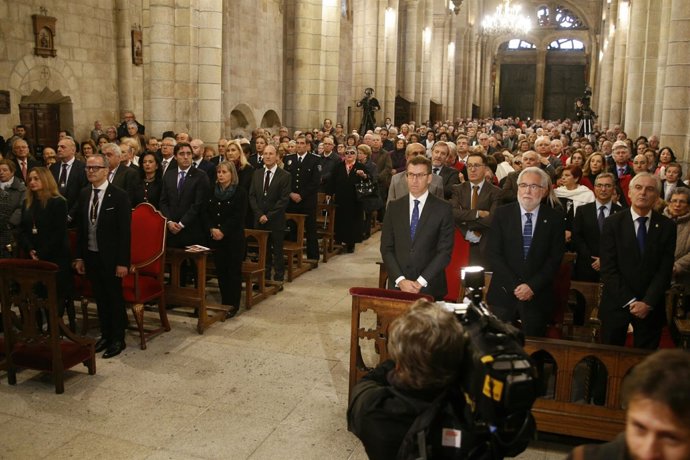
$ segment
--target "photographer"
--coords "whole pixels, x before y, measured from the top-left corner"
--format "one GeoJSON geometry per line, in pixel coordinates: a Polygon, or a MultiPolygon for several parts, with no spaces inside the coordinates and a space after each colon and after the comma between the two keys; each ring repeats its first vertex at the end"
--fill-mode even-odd
{"type": "MultiPolygon", "coordinates": [[[[465,340],[462,327],[453,314],[436,305],[423,300],[419,300],[410,307],[409,311],[395,320],[390,327],[388,350],[393,361],[385,361],[361,380],[353,389],[348,410],[348,428],[362,441],[370,459],[406,458],[398,453],[407,433],[415,421],[438,401],[443,401],[448,389],[458,387],[459,372],[465,347],[465,340]]],[[[474,444],[470,434],[457,429],[444,430],[444,446],[456,447],[458,458],[470,458],[469,453],[474,444]]],[[[462,414],[462,406],[455,414],[462,414]]],[[[438,430],[439,445],[441,440],[438,430]]]]}

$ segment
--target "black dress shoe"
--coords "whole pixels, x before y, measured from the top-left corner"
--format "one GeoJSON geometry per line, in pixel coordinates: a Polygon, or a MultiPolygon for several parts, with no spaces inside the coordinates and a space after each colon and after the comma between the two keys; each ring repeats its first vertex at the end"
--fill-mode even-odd
{"type": "Polygon", "coordinates": [[[96,341],[95,346],[95,352],[98,353],[105,350],[109,347],[109,341],[105,338],[102,337],[96,341]]]}
{"type": "Polygon", "coordinates": [[[103,355],[103,359],[108,359],[118,355],[126,348],[126,342],[117,340],[111,343],[103,355]]]}
{"type": "Polygon", "coordinates": [[[226,314],[226,318],[229,319],[235,317],[238,312],[239,308],[237,307],[231,306],[228,310],[226,314]]]}

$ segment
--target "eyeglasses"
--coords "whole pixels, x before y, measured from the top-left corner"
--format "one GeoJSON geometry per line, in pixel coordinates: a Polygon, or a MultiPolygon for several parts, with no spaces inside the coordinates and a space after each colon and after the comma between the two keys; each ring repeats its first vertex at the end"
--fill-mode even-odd
{"type": "Polygon", "coordinates": [[[420,179],[418,180],[420,180],[424,178],[430,174],[428,173],[421,173],[417,174],[413,173],[406,173],[408,178],[414,180],[420,179]]]}
{"type": "Polygon", "coordinates": [[[683,199],[671,199],[669,202],[672,204],[688,204],[688,201],[687,201],[683,199]]]}
{"type": "Polygon", "coordinates": [[[105,169],[108,167],[102,166],[87,166],[84,168],[88,171],[93,172],[97,171],[101,169],[105,169]]]}
{"type": "Polygon", "coordinates": [[[466,163],[466,167],[469,169],[476,169],[480,168],[484,166],[484,164],[472,163],[466,163]]]}
{"type": "Polygon", "coordinates": [[[513,162],[514,165],[518,165],[518,166],[522,164],[522,162],[518,160],[517,160],[513,162]]]}
{"type": "Polygon", "coordinates": [[[544,188],[542,185],[538,184],[533,184],[521,183],[517,185],[519,186],[518,187],[523,190],[527,190],[528,189],[533,192],[544,188]]]}
{"type": "Polygon", "coordinates": [[[613,184],[601,184],[599,183],[594,185],[596,189],[597,188],[609,189],[613,188],[613,184]]]}

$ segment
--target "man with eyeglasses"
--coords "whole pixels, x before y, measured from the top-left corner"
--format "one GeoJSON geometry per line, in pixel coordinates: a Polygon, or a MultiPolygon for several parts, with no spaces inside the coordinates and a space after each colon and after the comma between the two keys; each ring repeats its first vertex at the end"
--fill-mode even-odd
{"type": "Polygon", "coordinates": [[[161,155],[161,165],[162,169],[161,174],[164,178],[167,169],[172,166],[174,170],[177,166],[177,163],[174,157],[174,150],[176,143],[175,139],[172,137],[166,137],[162,140],[160,153],[161,155]]]}
{"type": "MultiPolygon", "coordinates": [[[[423,154],[413,157],[407,162],[406,177],[409,193],[389,204],[383,223],[380,249],[383,260],[389,276],[388,287],[406,292],[429,294],[437,300],[443,299],[447,292],[445,269],[451,258],[454,240],[454,230],[452,208],[448,202],[429,193],[429,187],[432,179],[431,162],[423,154]]],[[[422,144],[417,144],[424,150],[422,144]]]]}
{"type": "Polygon", "coordinates": [[[432,148],[432,173],[442,178],[443,181],[444,199],[450,199],[453,193],[452,186],[459,184],[459,172],[453,168],[446,166],[448,158],[450,155],[450,149],[447,143],[443,141],[436,141],[432,148]]]}
{"type": "Polygon", "coordinates": [[[511,323],[517,319],[521,319],[522,329],[526,336],[543,337],[554,309],[553,282],[559,269],[565,248],[565,219],[563,213],[542,200],[548,196],[551,186],[550,178],[541,168],[532,166],[523,170],[518,177],[517,201],[497,208],[489,230],[488,255],[492,263],[493,275],[486,299],[492,312],[503,321],[511,323]]]}
{"type": "Polygon", "coordinates": [[[611,173],[600,173],[595,180],[594,189],[595,201],[579,207],[574,219],[572,237],[573,246],[577,256],[573,275],[573,279],[583,281],[600,282],[600,238],[605,219],[622,209],[619,205],[612,202],[612,198],[615,185],[615,179],[611,173]]]}
{"type": "Polygon", "coordinates": [[[671,282],[676,242],[676,228],[672,221],[653,210],[661,192],[661,184],[658,177],[648,173],[640,173],[633,177],[630,183],[630,208],[615,214],[605,221],[601,237],[601,279],[603,286],[599,315],[602,322],[602,343],[621,346],[625,344],[629,323],[634,327],[633,342],[635,348],[658,349],[663,326],[666,322],[665,293],[671,282]]]}
{"type": "Polygon", "coordinates": [[[340,157],[334,152],[335,143],[333,137],[329,135],[323,137],[322,143],[323,147],[323,154],[321,158],[321,176],[320,191],[325,192],[331,179],[334,169],[341,161],[340,157]]]}
{"type": "MultiPolygon", "coordinates": [[[[387,194],[386,207],[391,202],[404,196],[409,193],[408,184],[406,179],[407,171],[402,171],[395,174],[391,179],[387,194]]],[[[432,194],[444,200],[443,180],[440,176],[432,174],[429,190],[432,194]]],[[[406,148],[405,154],[407,163],[413,158],[420,155],[425,156],[426,148],[420,143],[410,143],[406,148]]]]}
{"type": "Polygon", "coordinates": [[[483,154],[476,152],[469,155],[466,166],[470,180],[452,187],[452,195],[451,204],[453,208],[453,215],[455,224],[470,245],[469,265],[482,265],[486,270],[490,270],[490,261],[486,256],[488,236],[488,232],[496,209],[500,202],[502,191],[485,179],[486,167],[486,158],[483,154]]]}
{"type": "Polygon", "coordinates": [[[675,256],[675,260],[673,268],[673,281],[684,286],[684,299],[690,299],[690,188],[685,187],[674,190],[666,208],[663,213],[667,217],[668,217],[676,223],[677,234],[675,256]]]}
{"type": "Polygon", "coordinates": [[[521,155],[521,168],[508,174],[504,179],[503,185],[501,187],[503,191],[502,196],[503,203],[510,203],[517,200],[518,184],[518,178],[521,171],[526,168],[531,167],[539,167],[540,163],[540,157],[534,150],[528,150],[521,155]]]}

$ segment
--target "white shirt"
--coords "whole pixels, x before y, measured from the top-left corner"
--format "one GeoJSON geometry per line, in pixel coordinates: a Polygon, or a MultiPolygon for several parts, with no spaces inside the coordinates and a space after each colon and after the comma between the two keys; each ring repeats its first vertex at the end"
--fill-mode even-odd
{"type": "Polygon", "coordinates": [[[58,179],[59,179],[62,172],[63,165],[67,165],[64,178],[65,184],[68,182],[69,175],[70,173],[75,160],[74,156],[70,161],[66,162],[61,162],[60,165],[60,169],[58,173],[58,179]]]}
{"type": "Polygon", "coordinates": [[[418,209],[419,207],[419,216],[421,219],[423,208],[427,199],[429,195],[428,188],[420,197],[416,198],[409,194],[409,214],[410,224],[412,219],[412,215],[415,205],[414,201],[417,200],[419,201],[418,209]]]}
{"type": "MultiPolygon", "coordinates": [[[[536,205],[538,206],[533,210],[529,212],[531,212],[532,232],[532,236],[534,235],[534,231],[536,227],[536,224],[540,205],[536,205]]],[[[526,215],[527,211],[520,205],[522,230],[522,234],[524,235],[524,230],[527,219],[526,215]]]]}
{"type": "Polygon", "coordinates": [[[277,164],[276,164],[270,169],[266,168],[265,167],[266,171],[264,174],[264,182],[265,184],[266,172],[270,171],[269,183],[269,187],[270,185],[274,179],[277,168],[277,164]]]}

